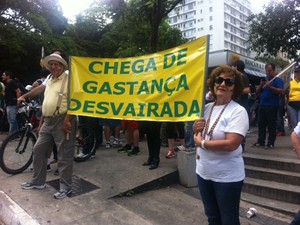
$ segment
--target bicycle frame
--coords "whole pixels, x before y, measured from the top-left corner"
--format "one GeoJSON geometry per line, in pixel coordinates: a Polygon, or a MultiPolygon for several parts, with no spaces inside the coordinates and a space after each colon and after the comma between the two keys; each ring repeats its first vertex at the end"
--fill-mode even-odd
{"type": "Polygon", "coordinates": [[[33,132],[33,127],[31,123],[26,123],[24,128],[22,128],[26,130],[26,131],[21,137],[21,138],[16,149],[15,148],[15,152],[20,154],[24,153],[26,148],[27,148],[27,146],[29,139],[29,134],[31,133],[35,135],[36,136],[35,132],[33,132]],[[25,144],[23,145],[23,149],[20,151],[19,149],[21,145],[21,143],[22,143],[25,136],[26,136],[25,144]]]}

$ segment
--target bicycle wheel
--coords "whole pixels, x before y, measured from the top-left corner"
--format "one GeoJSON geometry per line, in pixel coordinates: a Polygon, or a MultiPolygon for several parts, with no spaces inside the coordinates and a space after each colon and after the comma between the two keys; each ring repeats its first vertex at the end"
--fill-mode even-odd
{"type": "Polygon", "coordinates": [[[76,138],[76,142],[74,160],[78,162],[81,162],[86,160],[90,158],[92,156],[91,155],[95,154],[96,148],[97,137],[95,132],[93,128],[90,126],[86,124],[79,124],[77,128],[76,138]]]}
{"type": "Polygon", "coordinates": [[[5,172],[9,174],[17,174],[22,172],[28,168],[32,162],[33,147],[36,141],[36,138],[34,134],[30,132],[29,134],[25,129],[19,130],[13,133],[6,138],[3,142],[0,149],[0,166],[3,170],[5,172]]]}

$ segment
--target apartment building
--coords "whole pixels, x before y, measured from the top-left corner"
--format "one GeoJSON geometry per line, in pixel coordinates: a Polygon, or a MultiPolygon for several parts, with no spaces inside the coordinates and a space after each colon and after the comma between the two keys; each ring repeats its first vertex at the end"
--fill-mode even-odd
{"type": "Polygon", "coordinates": [[[212,52],[223,50],[229,50],[244,56],[251,57],[251,53],[247,49],[247,40],[248,36],[247,19],[251,12],[251,4],[249,0],[185,0],[183,4],[179,4],[169,15],[169,24],[173,27],[175,27],[182,31],[183,36],[189,40],[193,40],[204,35],[210,35],[210,40],[209,51],[212,52]]]}

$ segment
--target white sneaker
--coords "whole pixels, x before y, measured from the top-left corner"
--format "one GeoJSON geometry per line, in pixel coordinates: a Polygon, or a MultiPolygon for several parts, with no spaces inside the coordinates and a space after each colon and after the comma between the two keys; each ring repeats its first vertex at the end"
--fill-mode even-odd
{"type": "Polygon", "coordinates": [[[113,146],[109,143],[111,142],[106,142],[105,148],[109,149],[110,148],[113,146]]]}
{"type": "Polygon", "coordinates": [[[111,144],[115,147],[121,147],[122,146],[122,142],[118,139],[114,139],[113,143],[111,144]]]}
{"type": "Polygon", "coordinates": [[[173,149],[176,151],[185,151],[186,149],[184,146],[180,145],[181,146],[177,146],[173,149]]]}
{"type": "Polygon", "coordinates": [[[76,156],[76,157],[81,158],[83,158],[87,156],[88,155],[81,152],[77,155],[76,156]]]}
{"type": "Polygon", "coordinates": [[[33,184],[29,182],[25,182],[27,183],[22,183],[21,186],[21,188],[26,190],[37,189],[42,189],[46,188],[46,185],[45,184],[39,185],[33,184]]]}
{"type": "Polygon", "coordinates": [[[72,194],[72,190],[68,190],[62,189],[60,190],[54,194],[54,198],[58,199],[62,199],[66,197],[71,195],[72,194]]]}

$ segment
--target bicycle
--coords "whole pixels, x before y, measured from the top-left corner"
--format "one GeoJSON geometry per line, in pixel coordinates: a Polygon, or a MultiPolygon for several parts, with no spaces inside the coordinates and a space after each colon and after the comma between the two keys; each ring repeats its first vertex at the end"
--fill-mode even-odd
{"type": "Polygon", "coordinates": [[[37,138],[34,129],[38,126],[39,122],[36,116],[36,112],[39,110],[39,106],[38,106],[32,102],[27,103],[23,103],[22,107],[19,108],[18,113],[18,118],[19,126],[21,126],[21,129],[7,136],[3,142],[0,148],[0,166],[5,173],[12,174],[17,174],[22,172],[28,168],[32,162],[32,151],[33,147],[36,142],[37,138]]]}
{"type": "Polygon", "coordinates": [[[77,126],[76,137],[75,150],[74,161],[79,162],[85,161],[94,155],[95,155],[97,144],[97,138],[96,133],[92,127],[90,125],[86,124],[80,124],[77,126]]]}
{"type": "MultiPolygon", "coordinates": [[[[32,158],[33,154],[32,150],[37,140],[37,136],[35,132],[35,128],[37,128],[39,124],[39,120],[36,116],[36,112],[39,110],[39,106],[36,105],[32,103],[23,103],[23,105],[18,111],[18,120],[19,124],[22,128],[15,132],[7,136],[3,142],[0,148],[0,166],[4,172],[15,175],[20,173],[24,171],[29,167],[32,162],[32,158]]],[[[74,161],[79,162],[85,161],[95,154],[97,143],[97,139],[96,134],[93,128],[87,124],[80,124],[77,126],[76,137],[75,152],[74,157],[74,161]]]]}

